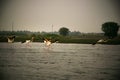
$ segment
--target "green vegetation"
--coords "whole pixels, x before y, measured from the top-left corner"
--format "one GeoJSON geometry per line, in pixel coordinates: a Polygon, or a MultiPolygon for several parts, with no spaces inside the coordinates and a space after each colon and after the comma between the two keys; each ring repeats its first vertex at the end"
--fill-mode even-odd
{"type": "MultiPolygon", "coordinates": [[[[16,42],[24,42],[26,40],[31,39],[31,37],[32,37],[36,38],[34,40],[34,42],[43,42],[43,41],[45,38],[50,39],[54,42],[56,42],[56,41],[60,43],[75,43],[86,44],[90,44],[95,43],[100,39],[104,39],[106,38],[103,33],[82,33],[78,31],[71,32],[70,31],[68,36],[65,36],[59,35],[59,32],[51,32],[53,33],[49,32],[38,32],[22,31],[16,31],[12,32],[8,31],[0,31],[0,42],[7,42],[7,37],[10,35],[14,35],[16,36],[15,41],[16,42]]],[[[108,43],[102,43],[105,44],[120,44],[120,35],[119,35],[114,39],[112,39],[107,42],[108,43]]]]}
{"type": "Polygon", "coordinates": [[[111,39],[106,42],[107,43],[101,43],[104,44],[111,44],[109,45],[113,44],[111,45],[116,45],[120,44],[120,38],[118,39],[111,39]]]}
{"type": "Polygon", "coordinates": [[[106,33],[104,35],[108,37],[109,39],[113,39],[114,38],[118,35],[119,25],[117,23],[113,22],[107,22],[103,24],[102,25],[102,30],[106,33]]]}
{"type": "Polygon", "coordinates": [[[59,29],[59,31],[60,35],[65,36],[67,36],[69,33],[69,29],[65,27],[63,27],[59,29]]]}
{"type": "Polygon", "coordinates": [[[102,29],[104,33],[105,34],[101,33],[82,33],[78,31],[72,31],[74,32],[69,31],[69,29],[65,27],[60,28],[58,32],[38,32],[22,31],[0,31],[0,42],[7,42],[7,37],[11,35],[15,35],[16,36],[15,41],[16,42],[24,42],[29,39],[30,41],[32,37],[33,39],[34,37],[34,41],[32,42],[43,42],[44,39],[49,39],[53,42],[66,43],[73,43],[88,44],[96,44],[98,40],[102,39],[104,40],[108,40],[106,41],[100,42],[100,44],[120,44],[120,34],[118,34],[119,27],[117,23],[111,22],[107,22],[103,24],[102,27],[102,29]]]}
{"type": "Polygon", "coordinates": [[[65,37],[64,39],[60,39],[60,43],[74,43],[87,44],[91,44],[97,41],[97,39],[74,39],[68,38],[66,39],[65,37]]]}
{"type": "Polygon", "coordinates": [[[106,23],[102,24],[102,28],[101,28],[104,33],[105,38],[106,36],[107,38],[106,37],[107,42],[103,42],[100,44],[120,44],[120,35],[118,34],[119,28],[120,26],[115,22],[104,22],[106,23]]]}

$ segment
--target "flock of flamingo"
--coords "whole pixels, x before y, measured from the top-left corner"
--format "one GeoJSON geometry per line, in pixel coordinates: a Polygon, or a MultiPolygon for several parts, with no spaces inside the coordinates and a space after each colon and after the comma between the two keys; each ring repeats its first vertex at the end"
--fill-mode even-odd
{"type": "MultiPolygon", "coordinates": [[[[44,38],[44,41],[43,41],[45,44],[45,46],[50,47],[51,44],[53,43],[50,39],[44,38]]],[[[13,36],[8,36],[7,39],[8,39],[8,43],[13,43],[15,39],[16,36],[11,35],[13,36]]],[[[34,37],[32,37],[31,40],[22,41],[21,43],[26,43],[28,45],[30,45],[28,44],[34,41],[34,37]]],[[[12,31],[13,33],[14,22],[12,22],[12,31]]],[[[53,31],[53,23],[52,25],[52,33],[53,31]]],[[[58,42],[57,40],[55,43],[58,42]]]]}
{"type": "MultiPolygon", "coordinates": [[[[53,43],[52,42],[50,39],[46,39],[45,37],[44,42],[46,47],[51,47],[49,46],[53,43]]],[[[13,43],[15,38],[15,36],[9,36],[8,38],[7,36],[8,42],[9,43],[13,43]]],[[[32,37],[31,40],[22,41],[21,43],[26,43],[28,45],[30,45],[28,44],[34,41],[34,37],[32,37]]]]}
{"type": "MultiPolygon", "coordinates": [[[[44,42],[46,47],[51,47],[49,46],[53,43],[52,42],[50,39],[46,39],[45,37],[44,42]]],[[[15,38],[15,36],[9,36],[8,39],[8,43],[13,43],[15,38]]],[[[107,40],[101,39],[96,42],[91,44],[93,45],[105,42],[109,41],[107,40]]],[[[28,45],[30,45],[28,44],[34,41],[34,37],[32,37],[31,40],[27,40],[20,43],[26,43],[28,45]]]]}

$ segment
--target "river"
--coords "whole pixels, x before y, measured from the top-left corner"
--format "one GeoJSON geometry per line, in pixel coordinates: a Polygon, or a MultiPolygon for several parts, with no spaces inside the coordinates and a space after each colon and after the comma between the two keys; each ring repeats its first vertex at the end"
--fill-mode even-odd
{"type": "Polygon", "coordinates": [[[0,43],[0,80],[120,80],[120,45],[102,45],[98,44],[94,45],[88,44],[67,44],[53,43],[50,48],[44,47],[46,46],[42,43],[31,43],[28,45],[20,43],[0,43]]]}

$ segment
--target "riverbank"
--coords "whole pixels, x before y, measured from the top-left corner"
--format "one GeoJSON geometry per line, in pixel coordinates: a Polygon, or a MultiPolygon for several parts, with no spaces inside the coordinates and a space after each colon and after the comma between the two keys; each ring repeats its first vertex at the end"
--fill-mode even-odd
{"type": "MultiPolygon", "coordinates": [[[[100,39],[93,39],[87,38],[89,39],[85,38],[87,39],[82,38],[74,39],[69,39],[71,38],[67,39],[65,38],[66,39],[63,38],[55,42],[60,43],[70,43],[83,44],[97,44],[95,43],[100,44],[113,45],[120,45],[120,39],[113,39],[109,40],[106,42],[97,43],[97,41],[100,39]]],[[[43,42],[43,40],[36,40],[33,42],[43,42]]],[[[15,40],[15,42],[21,42],[16,40],[15,40]]],[[[8,42],[6,41],[0,41],[3,42],[8,42]]]]}
{"type": "Polygon", "coordinates": [[[120,45],[120,39],[111,39],[106,42],[97,43],[97,41],[100,39],[89,39],[91,38],[86,39],[88,38],[84,39],[80,38],[82,39],[66,39],[60,40],[60,43],[72,43],[85,44],[94,44],[92,43],[102,44],[115,45],[120,45]]]}
{"type": "MultiPolygon", "coordinates": [[[[43,36],[42,38],[40,37],[35,37],[33,42],[43,42],[44,40],[44,38],[50,39],[53,41],[51,42],[65,43],[69,43],[84,44],[96,44],[96,42],[101,39],[105,39],[105,37],[103,36],[89,36],[85,37],[77,36],[66,36],[52,35],[53,36],[50,35],[48,36],[43,36]]],[[[110,39],[106,42],[97,43],[98,44],[103,44],[116,45],[120,45],[120,38],[118,37],[114,39],[110,39]]],[[[16,36],[15,41],[16,42],[25,42],[26,40],[30,40],[31,38],[31,36],[26,36],[28,37],[22,36],[16,36]]],[[[7,42],[7,37],[0,36],[0,42],[7,42]]]]}

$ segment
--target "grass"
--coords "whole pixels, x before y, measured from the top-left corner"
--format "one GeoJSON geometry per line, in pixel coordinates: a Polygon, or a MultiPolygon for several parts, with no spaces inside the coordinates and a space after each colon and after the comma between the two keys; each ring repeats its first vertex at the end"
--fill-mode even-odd
{"type": "Polygon", "coordinates": [[[120,39],[112,39],[110,40],[106,41],[108,42],[102,43],[100,44],[102,44],[115,45],[120,45],[120,39]]]}
{"type": "MultiPolygon", "coordinates": [[[[72,37],[66,36],[68,37],[60,36],[56,36],[58,37],[54,36],[53,38],[55,41],[58,40],[60,44],[61,43],[72,43],[85,44],[91,44],[95,43],[100,39],[102,38],[100,37],[94,38],[96,37],[92,38],[94,37],[90,38],[91,37],[87,38],[82,38],[76,37],[72,37]]],[[[114,39],[113,39],[106,41],[108,42],[106,42],[100,44],[109,44],[116,45],[120,45],[120,39],[118,38],[114,39]]],[[[15,38],[15,42],[26,41],[24,40],[31,39],[31,37],[27,36],[28,37],[24,36],[18,36],[15,38]]],[[[0,42],[7,42],[7,37],[0,36],[0,42]]],[[[35,42],[43,42],[43,39],[38,37],[35,37],[34,43],[35,42]]],[[[49,37],[49,36],[48,35],[48,37],[49,37]]]]}
{"type": "Polygon", "coordinates": [[[87,44],[91,44],[97,42],[98,39],[72,39],[68,38],[70,39],[60,39],[60,41],[58,42],[63,43],[74,43],[87,44]]]}
{"type": "MultiPolygon", "coordinates": [[[[93,37],[95,38],[77,38],[65,37],[61,37],[59,40],[60,43],[72,43],[85,44],[92,44],[97,42],[97,41],[101,39],[101,38],[98,37],[98,38],[93,37]]],[[[114,38],[116,39],[111,39],[106,42],[101,43],[101,44],[105,44],[116,45],[120,45],[120,39],[118,38],[114,38]]],[[[104,39],[104,38],[103,37],[103,39],[104,39]]]]}

